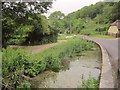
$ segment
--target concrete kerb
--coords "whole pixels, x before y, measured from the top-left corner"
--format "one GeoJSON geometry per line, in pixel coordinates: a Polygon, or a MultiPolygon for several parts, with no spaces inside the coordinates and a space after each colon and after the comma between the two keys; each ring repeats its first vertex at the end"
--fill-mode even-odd
{"type": "Polygon", "coordinates": [[[82,38],[92,42],[97,44],[100,48],[102,53],[102,65],[100,79],[99,89],[104,88],[114,88],[114,82],[112,74],[112,68],[109,58],[107,51],[97,42],[94,41],[86,38],[82,38]]]}
{"type": "Polygon", "coordinates": [[[99,88],[114,88],[114,82],[112,74],[112,68],[109,58],[107,51],[98,43],[97,43],[100,47],[101,48],[102,56],[102,67],[100,79],[100,83],[99,88]]]}

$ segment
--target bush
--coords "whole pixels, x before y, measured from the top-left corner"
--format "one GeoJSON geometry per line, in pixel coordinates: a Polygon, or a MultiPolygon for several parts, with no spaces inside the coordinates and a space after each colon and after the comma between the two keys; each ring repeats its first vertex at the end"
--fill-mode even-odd
{"type": "MultiPolygon", "coordinates": [[[[46,61],[42,60],[41,62],[41,60],[36,62],[32,62],[30,63],[25,65],[25,75],[28,75],[32,77],[36,76],[38,74],[46,69],[46,61]]],[[[34,61],[34,60],[33,59],[33,61],[34,61]]]]}
{"type": "Polygon", "coordinates": [[[3,49],[2,58],[2,75],[4,79],[2,81],[4,82],[2,83],[9,86],[13,86],[14,88],[14,85],[18,83],[20,80],[23,73],[24,75],[24,63],[26,63],[28,59],[28,55],[23,51],[20,49],[16,49],[16,50],[9,48],[5,49],[3,49]]]}
{"type": "Polygon", "coordinates": [[[27,44],[32,45],[37,45],[49,43],[57,42],[57,40],[58,34],[56,33],[45,34],[39,33],[35,31],[36,32],[33,32],[29,33],[28,38],[27,36],[25,42],[23,42],[23,46],[25,43],[25,45],[29,45],[27,44]]]}

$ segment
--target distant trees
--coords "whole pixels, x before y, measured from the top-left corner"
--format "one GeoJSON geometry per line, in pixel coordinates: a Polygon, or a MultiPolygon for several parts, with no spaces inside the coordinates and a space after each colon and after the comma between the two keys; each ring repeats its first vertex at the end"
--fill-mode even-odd
{"type": "Polygon", "coordinates": [[[56,11],[54,12],[49,16],[49,20],[51,21],[57,19],[58,20],[63,19],[65,15],[63,15],[65,14],[60,11],[56,11]]]}
{"type": "Polygon", "coordinates": [[[115,2],[112,4],[114,7],[112,13],[113,11],[111,18],[112,21],[114,21],[118,19],[120,19],[120,0],[119,2],[115,2]]]}
{"type": "MultiPolygon", "coordinates": [[[[55,26],[58,26],[61,31],[62,29],[62,33],[60,30],[61,33],[73,34],[71,33],[78,34],[84,34],[88,35],[97,34],[106,34],[108,28],[111,22],[115,21],[116,19],[120,19],[119,16],[120,18],[120,12],[119,14],[120,6],[120,2],[116,3],[118,2],[99,2],[94,5],[93,4],[89,6],[86,6],[79,10],[75,12],[71,13],[66,16],[61,20],[60,19],[59,23],[61,23],[61,25],[56,23],[58,23],[59,22],[57,21],[52,18],[50,19],[55,21],[54,22],[54,23],[58,25],[55,26]]],[[[50,17],[54,15],[52,13],[50,17]]],[[[56,15],[55,17],[57,17],[56,15]]]]}

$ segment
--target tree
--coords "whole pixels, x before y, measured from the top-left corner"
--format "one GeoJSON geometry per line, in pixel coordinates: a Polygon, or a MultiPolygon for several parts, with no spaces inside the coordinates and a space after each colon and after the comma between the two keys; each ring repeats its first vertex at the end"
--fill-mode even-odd
{"type": "Polygon", "coordinates": [[[113,8],[111,18],[110,16],[111,22],[113,22],[118,19],[120,19],[120,1],[118,2],[111,3],[113,4],[111,5],[115,8],[113,8]]]}
{"type": "Polygon", "coordinates": [[[38,29],[38,31],[42,31],[41,32],[45,30],[47,28],[42,29],[42,27],[41,27],[43,23],[40,21],[41,14],[46,12],[51,6],[52,2],[31,2],[27,3],[15,2],[3,2],[2,5],[2,15],[3,13],[2,25],[3,29],[2,33],[3,31],[2,39],[3,47],[9,44],[19,44],[23,42],[23,38],[25,42],[25,38],[26,38],[28,33],[32,31],[34,31],[34,29],[38,29]],[[24,35],[19,35],[19,33],[23,34],[24,35]],[[40,20],[38,20],[39,17],[40,20]],[[22,32],[23,31],[25,32],[22,32]]]}
{"type": "Polygon", "coordinates": [[[54,12],[49,16],[49,20],[51,21],[55,19],[59,20],[64,18],[65,15],[63,15],[65,14],[60,11],[56,11],[54,12]]]}
{"type": "Polygon", "coordinates": [[[85,23],[83,19],[79,18],[80,19],[74,19],[72,23],[73,27],[72,28],[72,32],[76,34],[80,33],[82,29],[86,28],[85,27],[84,23],[85,23]]]}
{"type": "Polygon", "coordinates": [[[62,28],[64,25],[62,19],[63,19],[65,15],[61,12],[60,11],[56,11],[54,12],[49,16],[49,20],[50,24],[55,31],[56,32],[62,32],[63,28],[62,28]]]}

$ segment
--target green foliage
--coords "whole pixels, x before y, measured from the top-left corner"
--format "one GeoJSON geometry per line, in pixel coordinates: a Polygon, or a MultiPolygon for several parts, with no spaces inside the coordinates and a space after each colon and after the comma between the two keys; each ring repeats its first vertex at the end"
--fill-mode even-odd
{"type": "Polygon", "coordinates": [[[93,88],[95,90],[99,88],[99,81],[92,77],[89,77],[89,79],[85,80],[82,81],[82,87],[80,87],[86,90],[92,89],[93,88]]]}
{"type": "Polygon", "coordinates": [[[95,35],[91,35],[91,37],[98,38],[114,38],[111,36],[105,35],[101,35],[97,34],[95,35]]]}
{"type": "Polygon", "coordinates": [[[30,90],[31,86],[31,84],[29,82],[25,80],[26,81],[21,82],[17,87],[16,89],[19,90],[30,90]]]}
{"type": "Polygon", "coordinates": [[[24,41],[25,43],[26,37],[28,37],[28,32],[29,32],[34,28],[32,26],[28,25],[23,26],[23,25],[19,27],[18,27],[16,31],[15,30],[14,34],[7,44],[11,44],[18,45],[16,44],[21,45],[24,41]]]}
{"type": "Polygon", "coordinates": [[[72,38],[74,39],[69,39],[68,42],[66,42],[62,44],[55,46],[46,50],[42,53],[31,56],[30,56],[26,54],[22,51],[19,49],[14,50],[9,48],[5,49],[3,49],[3,73],[4,77],[7,77],[9,72],[12,72],[10,73],[13,77],[14,75],[14,73],[19,72],[15,75],[20,75],[24,73],[26,74],[24,75],[28,75],[32,77],[35,76],[40,73],[44,71],[45,70],[49,69],[54,71],[58,71],[61,67],[62,66],[61,63],[62,58],[64,58],[66,56],[72,56],[77,53],[81,53],[82,51],[91,49],[92,46],[93,48],[93,44],[84,40],[80,39],[72,38]]]}
{"type": "Polygon", "coordinates": [[[64,24],[62,20],[63,19],[65,15],[61,12],[60,11],[56,11],[52,13],[49,17],[50,26],[52,27],[54,31],[62,33],[60,32],[62,32],[64,28],[63,29],[64,25],[64,24]]]}
{"type": "Polygon", "coordinates": [[[97,3],[93,5],[93,4],[89,6],[86,6],[80,9],[79,10],[69,14],[62,19],[63,20],[59,22],[59,23],[61,22],[62,24],[62,26],[59,25],[59,28],[62,30],[58,33],[77,34],[91,35],[100,34],[107,34],[107,32],[109,25],[117,19],[119,19],[119,12],[118,12],[120,9],[119,10],[120,2],[116,3],[112,2],[97,2],[97,3]]]}
{"type": "Polygon", "coordinates": [[[113,21],[117,21],[115,20],[120,19],[120,12],[119,14],[120,10],[120,1],[118,0],[118,2],[108,2],[108,3],[112,8],[113,6],[112,13],[110,16],[110,20],[113,21]]]}
{"type": "Polygon", "coordinates": [[[48,20],[45,16],[41,15],[41,14],[46,12],[50,6],[51,6],[52,2],[37,2],[31,3],[33,2],[26,3],[18,2],[3,2],[2,5],[2,12],[3,16],[2,23],[2,39],[3,47],[6,47],[8,45],[13,44],[17,45],[16,44],[20,45],[21,44],[40,44],[52,42],[56,42],[57,35],[58,31],[54,28],[54,30],[52,27],[48,21],[48,20]]]}
{"type": "Polygon", "coordinates": [[[45,16],[37,15],[35,19],[32,20],[33,27],[33,31],[28,33],[28,37],[26,37],[26,42],[25,40],[24,44],[28,44],[32,45],[37,44],[43,44],[52,42],[56,42],[57,40],[57,35],[58,31],[54,30],[50,25],[50,24],[45,16]]]}
{"type": "Polygon", "coordinates": [[[84,79],[82,76],[82,84],[79,86],[78,86],[77,90],[81,90],[81,88],[84,90],[98,90],[99,88],[99,80],[98,80],[93,77],[92,78],[90,74],[88,79],[84,79]]]}
{"type": "Polygon", "coordinates": [[[56,11],[54,12],[49,16],[49,20],[52,21],[56,20],[54,19],[59,19],[59,20],[64,18],[65,15],[60,11],[56,11]]]}
{"type": "Polygon", "coordinates": [[[35,57],[31,57],[31,59],[29,59],[29,63],[26,65],[25,66],[25,75],[29,75],[29,76],[33,77],[37,75],[46,69],[46,63],[48,63],[44,60],[45,61],[42,60],[41,62],[41,58],[35,57]]]}
{"type": "Polygon", "coordinates": [[[20,82],[21,77],[24,73],[24,64],[28,62],[27,61],[29,57],[28,56],[23,50],[19,49],[13,50],[15,49],[8,48],[7,49],[3,49],[2,58],[2,74],[3,78],[4,78],[2,82],[4,82],[2,83],[9,86],[7,87],[11,86],[14,87],[14,85],[18,83],[19,82],[20,82]]]}
{"type": "Polygon", "coordinates": [[[17,87],[23,88],[21,87],[25,88],[29,87],[29,83],[28,85],[27,82],[20,83],[23,81],[22,75],[26,75],[32,77],[33,77],[46,70],[51,70],[56,71],[60,70],[61,67],[62,69],[62,59],[67,56],[67,57],[75,55],[81,53],[82,51],[89,50],[93,47],[94,44],[85,40],[77,38],[71,38],[73,39],[68,39],[68,41],[64,43],[57,45],[48,49],[47,49],[41,53],[36,54],[34,55],[30,55],[25,52],[22,50],[18,48],[14,49],[10,48],[3,49],[2,52],[2,60],[3,58],[2,65],[2,72],[3,78],[2,82],[4,85],[8,85],[9,86],[5,88],[13,87],[17,86],[15,85],[21,84],[17,87]]]}
{"type": "Polygon", "coordinates": [[[15,71],[15,70],[20,68],[24,66],[23,65],[25,58],[24,59],[25,56],[23,52],[19,49],[16,50],[16,51],[10,48],[6,48],[8,49],[3,49],[3,76],[5,76],[10,72],[15,71]],[[17,66],[18,65],[20,66],[17,66]]]}
{"type": "Polygon", "coordinates": [[[84,40],[80,39],[73,38],[75,39],[69,39],[68,42],[66,42],[62,44],[52,47],[46,50],[39,54],[33,55],[31,58],[30,62],[25,70],[25,74],[31,76],[31,77],[35,76],[41,72],[45,70],[49,70],[48,69],[55,71],[58,71],[61,67],[62,66],[61,62],[62,58],[64,58],[66,56],[72,56],[76,54],[77,53],[81,53],[83,51],[92,49],[90,48],[93,47],[93,44],[84,40]]]}

